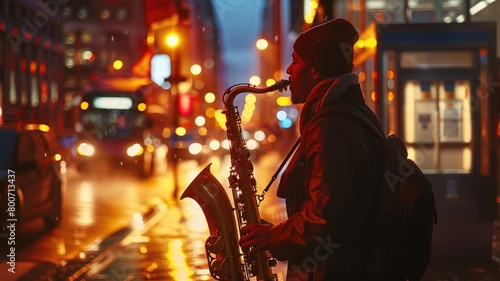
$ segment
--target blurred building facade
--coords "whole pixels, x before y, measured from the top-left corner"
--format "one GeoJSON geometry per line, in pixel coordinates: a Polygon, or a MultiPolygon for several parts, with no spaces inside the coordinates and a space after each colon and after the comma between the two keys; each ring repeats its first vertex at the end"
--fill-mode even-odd
{"type": "Polygon", "coordinates": [[[88,88],[91,80],[105,76],[131,76],[133,66],[147,49],[146,39],[147,31],[143,6],[141,1],[70,1],[61,7],[61,14],[64,20],[63,35],[65,47],[64,60],[64,68],[65,72],[63,81],[64,97],[64,129],[70,134],[78,120],[78,114],[81,92],[88,88]]]}
{"type": "MultiPolygon", "coordinates": [[[[63,13],[65,22],[63,33],[66,46],[65,57],[65,127],[70,131],[77,118],[74,110],[78,111],[79,97],[78,92],[84,90],[92,79],[105,76],[138,77],[151,77],[151,58],[158,53],[168,55],[171,61],[171,75],[180,81],[174,81],[189,102],[188,115],[199,113],[201,109],[201,101],[207,93],[215,93],[217,85],[217,33],[210,4],[205,1],[175,1],[169,0],[155,1],[151,0],[135,1],[131,0],[111,1],[73,1],[64,6],[63,13]],[[175,48],[170,48],[166,40],[173,33],[180,44],[175,48]],[[195,64],[203,70],[193,75],[190,69],[195,64]],[[174,71],[174,66],[178,66],[174,71]]],[[[168,81],[161,86],[170,91],[171,85],[168,81]]],[[[191,123],[193,118],[185,118],[191,123]]],[[[166,104],[173,104],[167,99],[166,104]]]]}
{"type": "Polygon", "coordinates": [[[13,122],[30,119],[49,124],[55,131],[60,131],[62,127],[62,119],[63,89],[61,83],[64,71],[62,62],[64,57],[64,43],[62,34],[63,20],[60,11],[61,5],[54,1],[46,4],[36,1],[22,0],[18,1],[1,1],[0,7],[0,122],[13,122]]]}

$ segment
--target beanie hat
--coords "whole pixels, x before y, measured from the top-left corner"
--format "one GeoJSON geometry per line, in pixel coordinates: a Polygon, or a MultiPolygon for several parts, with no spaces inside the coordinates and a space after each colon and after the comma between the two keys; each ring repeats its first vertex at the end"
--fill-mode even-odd
{"type": "Polygon", "coordinates": [[[318,71],[323,77],[339,75],[352,72],[353,66],[353,47],[359,38],[359,34],[352,24],[345,19],[337,18],[316,26],[300,34],[293,45],[295,51],[309,66],[318,71]]]}

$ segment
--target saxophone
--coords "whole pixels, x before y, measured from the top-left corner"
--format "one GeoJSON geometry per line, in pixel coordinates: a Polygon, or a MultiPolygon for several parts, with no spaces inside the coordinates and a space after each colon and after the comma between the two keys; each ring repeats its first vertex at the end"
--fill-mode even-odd
{"type": "Polygon", "coordinates": [[[211,275],[216,280],[246,281],[255,276],[259,280],[269,281],[277,279],[270,268],[277,263],[270,255],[268,251],[260,251],[256,253],[255,258],[251,259],[239,248],[239,230],[249,224],[257,224],[261,222],[256,195],[257,193],[256,181],[253,175],[253,166],[250,160],[250,155],[243,138],[240,115],[236,106],[233,105],[235,97],[241,93],[247,92],[256,93],[265,93],[277,90],[282,91],[291,83],[286,80],[281,80],[268,88],[258,88],[249,84],[239,84],[229,87],[223,95],[224,111],[226,117],[227,137],[230,143],[230,155],[231,161],[230,174],[228,178],[233,197],[234,207],[232,205],[227,194],[221,184],[210,171],[211,164],[207,165],[189,185],[179,198],[183,199],[187,197],[194,199],[201,207],[208,223],[210,234],[205,243],[205,247],[208,264],[211,275]]]}

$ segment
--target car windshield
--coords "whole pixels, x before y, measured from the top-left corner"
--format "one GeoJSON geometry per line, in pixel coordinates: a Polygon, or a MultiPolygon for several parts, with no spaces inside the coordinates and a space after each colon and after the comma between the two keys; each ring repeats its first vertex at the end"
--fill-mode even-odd
{"type": "Polygon", "coordinates": [[[15,150],[16,134],[15,134],[8,132],[0,132],[0,168],[3,169],[13,168],[12,166],[13,156],[15,152],[15,150]]]}

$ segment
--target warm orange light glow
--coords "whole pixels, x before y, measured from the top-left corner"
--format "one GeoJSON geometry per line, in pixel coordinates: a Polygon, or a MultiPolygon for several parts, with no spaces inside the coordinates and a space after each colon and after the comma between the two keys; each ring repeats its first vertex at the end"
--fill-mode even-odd
{"type": "Polygon", "coordinates": [[[267,40],[263,39],[258,39],[256,43],[256,47],[260,50],[264,50],[268,47],[268,43],[267,40]]]}
{"type": "Polygon", "coordinates": [[[284,96],[282,97],[278,97],[276,100],[277,105],[282,106],[288,106],[292,105],[291,99],[292,98],[288,96],[284,96]]]}
{"type": "Polygon", "coordinates": [[[137,107],[139,111],[145,111],[146,109],[146,104],[144,103],[139,103],[137,107]]]}
{"type": "Polygon", "coordinates": [[[170,132],[170,128],[166,127],[162,130],[162,136],[165,138],[169,138],[171,134],[170,132]]]}
{"type": "Polygon", "coordinates": [[[375,103],[377,100],[377,93],[376,92],[372,92],[371,97],[371,98],[375,103]]]}
{"type": "Polygon", "coordinates": [[[37,62],[35,61],[31,61],[30,66],[30,70],[31,74],[35,74],[37,69],[37,62]]]}
{"type": "Polygon", "coordinates": [[[387,78],[390,79],[394,79],[395,73],[394,75],[394,71],[390,70],[387,72],[387,78]]]}
{"type": "Polygon", "coordinates": [[[113,68],[117,70],[121,69],[123,66],[123,62],[120,60],[115,60],[113,63],[113,68]]]}
{"type": "Polygon", "coordinates": [[[377,12],[375,15],[375,20],[379,22],[384,22],[386,17],[385,18],[385,14],[381,12],[377,12]]]}
{"type": "Polygon", "coordinates": [[[395,96],[394,93],[395,92],[389,91],[387,94],[387,100],[389,101],[393,101],[395,96]]]}
{"type": "Polygon", "coordinates": [[[364,48],[366,44],[365,45],[365,41],[364,39],[360,39],[355,43],[355,47],[360,48],[360,49],[364,48]]]}
{"type": "Polygon", "coordinates": [[[200,65],[196,64],[195,64],[191,66],[190,71],[193,75],[199,75],[201,73],[202,69],[200,65]]]}
{"type": "Polygon", "coordinates": [[[210,92],[206,93],[204,98],[205,100],[205,102],[209,103],[213,103],[215,101],[215,97],[216,98],[214,93],[210,92]]]}
{"type": "Polygon", "coordinates": [[[260,77],[258,76],[252,76],[251,78],[250,76],[249,83],[256,86],[260,85],[261,81],[260,77]]]}
{"type": "Polygon", "coordinates": [[[208,107],[205,111],[205,116],[209,118],[214,118],[215,112],[215,108],[211,107],[208,107]]]}
{"type": "Polygon", "coordinates": [[[360,72],[358,76],[359,77],[359,81],[362,82],[366,80],[366,76],[365,72],[360,72]]]}
{"type": "Polygon", "coordinates": [[[304,13],[304,22],[307,24],[312,24],[314,20],[319,4],[317,3],[320,1],[316,0],[306,0],[308,1],[304,1],[304,5],[303,9],[304,13]]]}
{"type": "Polygon", "coordinates": [[[180,42],[180,41],[179,37],[175,34],[170,34],[165,40],[166,43],[169,47],[174,48],[178,46],[180,42]]]}
{"type": "Polygon", "coordinates": [[[216,110],[214,116],[217,122],[222,129],[226,130],[226,116],[221,109],[217,109],[219,110],[216,110]]]}
{"type": "Polygon", "coordinates": [[[274,85],[276,82],[274,79],[270,78],[271,79],[267,79],[266,82],[266,86],[268,87],[274,85]]]}
{"type": "Polygon", "coordinates": [[[247,94],[245,97],[245,102],[250,104],[254,104],[256,101],[257,100],[256,95],[252,94],[247,94]]]}
{"type": "Polygon", "coordinates": [[[88,109],[89,105],[88,102],[85,101],[81,103],[80,106],[82,110],[84,110],[88,109]]]}
{"type": "Polygon", "coordinates": [[[147,43],[149,44],[153,44],[155,40],[155,39],[154,35],[148,35],[147,38],[147,43]]]}
{"type": "Polygon", "coordinates": [[[49,126],[44,124],[40,124],[38,127],[38,129],[44,132],[48,132],[50,129],[50,127],[49,126]]]}
{"type": "Polygon", "coordinates": [[[367,39],[366,42],[366,46],[369,48],[375,48],[377,46],[377,42],[375,38],[371,37],[367,39]]]}
{"type": "Polygon", "coordinates": [[[183,136],[186,135],[187,131],[186,128],[182,127],[177,127],[175,130],[175,134],[179,136],[183,136]]]}

